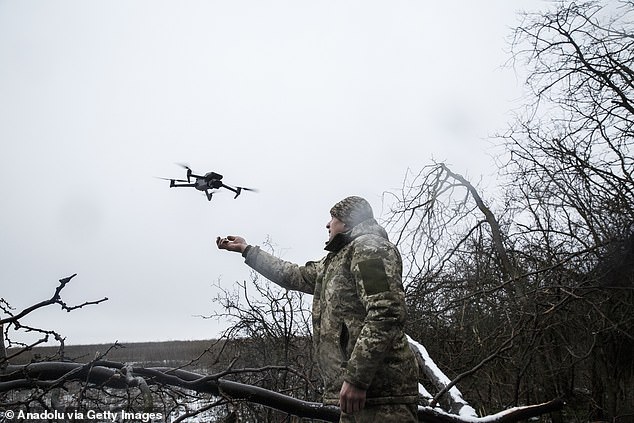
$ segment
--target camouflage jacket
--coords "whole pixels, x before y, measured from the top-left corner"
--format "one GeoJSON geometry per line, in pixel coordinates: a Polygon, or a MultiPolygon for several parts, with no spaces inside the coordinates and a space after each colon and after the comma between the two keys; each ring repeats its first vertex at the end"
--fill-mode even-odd
{"type": "Polygon", "coordinates": [[[373,219],[369,219],[356,226],[349,232],[337,235],[326,247],[330,254],[319,261],[313,261],[301,266],[277,258],[263,251],[258,247],[250,247],[245,253],[246,263],[267,278],[285,288],[313,294],[313,316],[314,345],[319,366],[324,382],[324,404],[337,404],[341,387],[344,380],[367,391],[367,404],[416,402],[418,394],[417,366],[403,330],[406,312],[402,280],[402,260],[396,247],[388,241],[386,231],[373,219]]]}

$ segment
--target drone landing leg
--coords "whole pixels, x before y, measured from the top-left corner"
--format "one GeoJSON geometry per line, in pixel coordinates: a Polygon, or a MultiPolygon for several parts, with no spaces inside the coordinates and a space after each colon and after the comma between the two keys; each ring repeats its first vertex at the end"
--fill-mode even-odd
{"type": "Polygon", "coordinates": [[[240,187],[234,188],[230,186],[223,184],[221,184],[221,186],[235,193],[234,199],[236,199],[241,193],[242,188],[240,187]]]}

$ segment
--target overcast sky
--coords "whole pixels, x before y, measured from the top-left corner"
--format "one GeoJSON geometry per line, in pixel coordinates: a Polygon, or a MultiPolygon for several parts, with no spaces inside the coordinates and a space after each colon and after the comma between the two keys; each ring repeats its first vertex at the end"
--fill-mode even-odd
{"type": "Polygon", "coordinates": [[[59,278],[79,274],[62,293],[69,304],[109,297],[108,302],[68,314],[55,307],[35,313],[23,323],[61,332],[69,344],[213,338],[224,325],[195,316],[212,313],[216,282],[226,287],[249,276],[240,256],[215,249],[216,235],[240,234],[256,245],[270,237],[286,259],[301,263],[322,257],[330,206],[349,194],[363,195],[371,202],[378,217],[385,216],[381,196],[386,191],[399,189],[407,168],[418,170],[433,159],[450,163],[454,170],[476,180],[492,173],[490,134],[505,128],[523,86],[520,76],[501,66],[509,59],[507,42],[520,11],[545,7],[539,0],[365,1],[116,1],[0,0],[0,295],[18,310],[52,296],[59,278]],[[176,163],[186,162],[196,171],[222,173],[227,183],[258,188],[260,193],[243,193],[236,201],[228,191],[209,201],[198,191],[171,189],[155,176],[183,178],[185,173],[176,163]]]}

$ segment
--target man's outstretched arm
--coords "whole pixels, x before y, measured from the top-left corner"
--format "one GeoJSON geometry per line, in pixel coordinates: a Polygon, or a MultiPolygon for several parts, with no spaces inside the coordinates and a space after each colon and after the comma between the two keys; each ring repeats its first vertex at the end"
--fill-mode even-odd
{"type": "Polygon", "coordinates": [[[261,250],[259,246],[250,246],[243,237],[236,236],[216,237],[216,243],[219,249],[241,253],[244,258],[246,264],[268,279],[284,288],[304,292],[313,295],[317,276],[321,262],[309,262],[302,266],[281,259],[261,250]]]}

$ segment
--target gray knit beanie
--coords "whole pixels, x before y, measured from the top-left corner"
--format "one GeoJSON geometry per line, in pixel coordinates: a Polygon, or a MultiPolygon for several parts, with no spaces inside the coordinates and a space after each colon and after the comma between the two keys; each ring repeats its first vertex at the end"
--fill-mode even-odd
{"type": "Polygon", "coordinates": [[[340,201],[334,205],[330,211],[330,214],[340,220],[351,228],[368,219],[374,217],[372,209],[369,203],[361,197],[355,196],[350,196],[340,201]]]}

